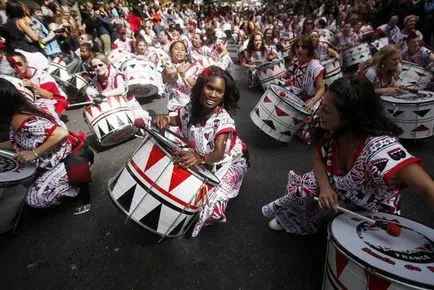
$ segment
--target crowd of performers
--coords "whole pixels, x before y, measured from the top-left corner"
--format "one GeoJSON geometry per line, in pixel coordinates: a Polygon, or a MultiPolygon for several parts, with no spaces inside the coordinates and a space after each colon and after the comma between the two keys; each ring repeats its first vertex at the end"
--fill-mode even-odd
{"type": "MultiPolygon", "coordinates": [[[[205,225],[226,222],[226,210],[229,200],[237,196],[249,164],[247,147],[238,136],[233,118],[240,95],[236,84],[230,74],[232,63],[227,47],[228,40],[239,46],[240,63],[248,73],[250,87],[258,86],[258,71],[264,64],[279,62],[284,64],[285,72],[274,80],[281,86],[297,88],[301,99],[312,118],[300,131],[303,139],[316,145],[312,172],[300,176],[289,171],[287,193],[281,198],[263,207],[263,214],[271,219],[271,229],[303,234],[314,233],[323,217],[340,202],[349,208],[399,213],[400,192],[404,184],[416,187],[425,193],[430,206],[434,209],[434,182],[410,153],[397,140],[402,130],[385,116],[379,95],[390,95],[410,90],[397,82],[403,59],[426,68],[434,57],[431,51],[423,45],[422,35],[416,28],[417,16],[409,15],[403,19],[403,29],[397,28],[398,16],[392,14],[389,21],[375,29],[344,8],[346,18],[336,20],[329,14],[302,17],[290,11],[262,10],[236,10],[185,6],[181,7],[169,2],[164,5],[134,7],[129,12],[123,1],[113,1],[109,7],[96,7],[88,1],[82,11],[84,30],[72,15],[71,8],[57,5],[54,13],[62,19],[54,29],[45,26],[47,15],[43,12],[47,3],[30,7],[16,0],[9,0],[6,5],[7,27],[12,28],[6,36],[1,69],[3,75],[14,76],[18,81],[0,77],[0,114],[6,117],[11,129],[10,140],[2,143],[0,147],[15,151],[18,162],[31,162],[37,166],[36,178],[29,189],[25,203],[34,208],[46,208],[60,204],[64,197],[74,197],[87,190],[93,155],[86,145],[84,132],[69,132],[61,116],[72,105],[59,69],[69,77],[78,76],[86,82],[85,101],[96,106],[120,96],[130,109],[134,119],[143,119],[146,125],[160,128],[173,127],[195,149],[177,152],[177,163],[185,169],[203,165],[220,178],[220,185],[201,210],[192,234],[196,236],[205,225]],[[140,64],[146,73],[137,85],[154,85],[160,94],[167,99],[167,113],[151,117],[140,105],[135,95],[128,92],[134,78],[143,71],[131,69],[140,64]],[[352,78],[340,78],[329,84],[325,80],[326,69],[321,63],[335,58],[342,67],[355,72],[352,78]],[[343,57],[347,50],[366,42],[373,56],[362,62],[349,65],[343,57]],[[64,48],[51,54],[46,49],[57,47],[52,41],[62,41],[64,48]],[[80,165],[79,174],[70,167],[70,158],[80,165]],[[112,42],[111,28],[119,34],[112,42]],[[382,39],[381,48],[374,45],[376,39],[382,39]]],[[[77,214],[89,211],[90,204],[77,208],[77,214]]]]}

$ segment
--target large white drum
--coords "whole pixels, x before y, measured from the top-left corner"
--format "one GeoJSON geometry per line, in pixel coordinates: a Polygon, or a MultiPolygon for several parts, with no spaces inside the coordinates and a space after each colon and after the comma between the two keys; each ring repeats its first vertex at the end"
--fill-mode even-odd
{"type": "Polygon", "coordinates": [[[434,119],[434,92],[420,91],[417,94],[413,93],[409,93],[397,96],[381,96],[385,108],[391,119],[404,130],[403,134],[398,137],[405,139],[418,139],[430,137],[433,135],[434,119]]]}
{"type": "Polygon", "coordinates": [[[114,68],[119,69],[124,62],[129,59],[133,57],[133,56],[131,53],[124,51],[121,49],[115,49],[111,51],[107,57],[110,62],[110,63],[114,68]]]}
{"type": "Polygon", "coordinates": [[[6,75],[0,75],[0,78],[2,78],[8,81],[14,85],[18,91],[19,91],[32,103],[34,103],[36,101],[36,97],[34,93],[30,90],[23,86],[22,81],[21,79],[6,75]]]}
{"type": "Polygon", "coordinates": [[[365,212],[364,215],[374,219],[396,224],[402,229],[399,237],[390,236],[386,231],[354,217],[344,214],[337,216],[329,225],[328,231],[329,237],[323,285],[324,290],[340,289],[363,290],[375,290],[434,289],[434,230],[426,226],[403,217],[385,213],[369,213],[365,212]]]}
{"type": "Polygon", "coordinates": [[[346,67],[351,67],[355,65],[357,65],[371,58],[371,54],[368,43],[359,43],[361,44],[349,48],[344,51],[344,62],[346,67]]]}
{"type": "Polygon", "coordinates": [[[282,60],[279,60],[267,63],[266,63],[258,67],[256,70],[257,75],[262,87],[265,91],[267,90],[270,84],[272,84],[277,83],[281,76],[282,76],[286,73],[286,69],[284,65],[284,61],[282,60]]]}
{"type": "Polygon", "coordinates": [[[125,166],[114,178],[109,181],[109,194],[116,205],[131,219],[147,230],[165,237],[175,237],[182,236],[195,216],[219,182],[218,178],[201,166],[190,169],[184,169],[174,163],[174,151],[182,149],[155,131],[149,130],[148,135],[125,166]]]}
{"type": "Polygon", "coordinates": [[[326,60],[320,63],[324,66],[324,67],[326,71],[325,74],[324,78],[327,85],[329,86],[336,80],[343,77],[339,60],[337,59],[329,59],[331,60],[326,60]]]}
{"type": "Polygon", "coordinates": [[[134,120],[135,118],[132,110],[125,99],[121,96],[106,97],[101,103],[88,106],[84,108],[83,115],[90,128],[94,132],[97,142],[102,146],[111,146],[122,142],[134,136],[138,130],[134,125],[134,120]]]}
{"type": "Polygon", "coordinates": [[[162,81],[161,74],[154,65],[154,64],[149,61],[143,59],[135,58],[130,58],[121,65],[120,70],[124,72],[126,76],[129,88],[129,93],[133,95],[138,99],[153,96],[159,92],[159,87],[163,85],[162,81]]]}
{"type": "Polygon", "coordinates": [[[20,164],[15,160],[14,153],[0,149],[0,227],[0,233],[8,230],[14,227],[18,221],[18,217],[24,201],[27,191],[25,185],[33,179],[36,169],[36,167],[32,164],[20,164]]]}
{"type": "Polygon", "coordinates": [[[389,39],[388,37],[385,37],[377,39],[376,40],[372,42],[372,46],[375,47],[375,48],[377,51],[386,46],[389,44],[389,39]]]}
{"type": "Polygon", "coordinates": [[[422,90],[426,89],[432,81],[434,76],[432,71],[424,68],[413,63],[405,61],[402,61],[402,71],[399,77],[399,80],[401,85],[422,90]]]}
{"type": "Polygon", "coordinates": [[[264,93],[262,97],[250,114],[251,119],[255,125],[268,135],[282,142],[290,142],[296,133],[304,123],[304,122],[310,114],[305,109],[305,103],[297,97],[299,93],[296,88],[292,87],[286,88],[275,84],[271,84],[268,90],[264,93]]]}

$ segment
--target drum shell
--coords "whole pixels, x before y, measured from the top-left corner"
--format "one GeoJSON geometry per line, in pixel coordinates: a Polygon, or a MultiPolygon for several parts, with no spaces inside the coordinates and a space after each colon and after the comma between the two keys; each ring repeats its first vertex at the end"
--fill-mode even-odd
{"type": "Polygon", "coordinates": [[[336,80],[343,77],[339,60],[335,59],[324,61],[320,63],[324,66],[324,67],[326,71],[324,77],[326,84],[329,86],[336,80]]]}
{"type": "Polygon", "coordinates": [[[280,60],[281,61],[276,61],[269,63],[264,64],[258,67],[256,71],[260,82],[264,91],[267,90],[270,84],[276,84],[279,79],[282,76],[286,73],[286,70],[284,65],[284,61],[280,60]]]}
{"type": "Polygon", "coordinates": [[[282,142],[290,142],[293,137],[303,124],[309,115],[308,113],[302,110],[298,106],[283,99],[279,94],[283,91],[287,96],[291,95],[293,98],[298,99],[295,93],[290,91],[290,89],[285,89],[277,85],[272,84],[269,89],[265,92],[260,100],[250,114],[251,119],[255,125],[261,129],[265,133],[271,137],[282,142]]]}
{"type": "Polygon", "coordinates": [[[430,70],[409,62],[403,61],[402,64],[402,71],[399,77],[399,81],[401,85],[419,89],[419,90],[423,90],[427,88],[430,84],[433,79],[434,75],[432,71],[430,70]]]}
{"type": "Polygon", "coordinates": [[[372,45],[378,50],[379,50],[388,45],[389,43],[389,39],[388,37],[384,37],[382,38],[376,39],[376,40],[372,42],[372,45]]]}
{"type": "Polygon", "coordinates": [[[182,235],[201,207],[212,190],[219,182],[216,177],[213,182],[191,170],[187,170],[175,165],[172,157],[168,152],[167,148],[150,136],[147,136],[131,159],[114,180],[109,180],[109,188],[110,196],[115,204],[119,208],[134,221],[144,228],[165,237],[177,237],[182,235]]]}
{"type": "Polygon", "coordinates": [[[345,66],[347,67],[351,67],[355,65],[357,65],[371,58],[371,54],[368,43],[359,43],[361,44],[349,48],[344,51],[344,58],[345,66]]]}
{"type": "Polygon", "coordinates": [[[83,112],[84,117],[90,128],[94,133],[98,142],[102,146],[111,146],[122,142],[134,136],[138,130],[134,125],[134,120],[135,118],[131,108],[128,105],[125,99],[121,96],[117,96],[113,97],[109,97],[99,104],[91,105],[85,108],[83,112]]]}
{"type": "Polygon", "coordinates": [[[432,96],[423,102],[412,101],[405,102],[396,99],[392,97],[384,96],[381,97],[384,106],[387,113],[391,119],[394,122],[403,129],[403,133],[398,137],[404,139],[421,139],[433,136],[434,132],[434,93],[430,92],[423,92],[423,93],[432,96]]]}
{"type": "Polygon", "coordinates": [[[25,198],[27,194],[27,188],[22,184],[9,185],[2,183],[0,185],[0,213],[1,211],[0,220],[0,233],[8,230],[12,228],[15,221],[23,204],[25,198]]]}
{"type": "MultiPolygon", "coordinates": [[[[368,256],[372,255],[377,263],[372,265],[368,263],[374,260],[365,260],[358,257],[354,250],[346,247],[337,240],[336,234],[339,229],[340,233],[339,237],[348,236],[347,245],[353,241],[346,228],[333,228],[334,221],[344,217],[343,224],[347,227],[353,227],[354,222],[364,222],[354,217],[342,213],[329,223],[328,230],[328,240],[323,283],[323,290],[341,289],[362,290],[388,290],[433,289],[434,283],[429,285],[419,281],[406,280],[413,275],[407,272],[407,277],[401,273],[402,277],[387,271],[385,266],[390,264],[390,268],[399,269],[407,262],[393,263],[400,260],[392,257],[389,260],[387,255],[380,253],[369,245],[366,241],[362,242],[357,242],[355,248],[360,246],[364,247],[362,251],[368,253],[368,256]]],[[[390,221],[406,226],[406,222],[400,216],[384,213],[371,213],[365,212],[361,215],[379,215],[375,219],[390,221]]],[[[431,263],[425,264],[421,262],[418,266],[425,267],[433,264],[431,263]]],[[[354,236],[359,239],[357,229],[354,228],[354,236]]],[[[410,261],[406,266],[412,266],[410,261]]],[[[415,271],[408,268],[408,272],[415,271]]],[[[389,235],[385,231],[383,235],[389,235]]],[[[409,220],[412,224],[417,223],[409,220]]],[[[371,235],[376,235],[374,231],[371,235]]],[[[432,231],[428,236],[432,236],[432,231]]],[[[423,227],[428,227],[421,225],[423,227]]]]}

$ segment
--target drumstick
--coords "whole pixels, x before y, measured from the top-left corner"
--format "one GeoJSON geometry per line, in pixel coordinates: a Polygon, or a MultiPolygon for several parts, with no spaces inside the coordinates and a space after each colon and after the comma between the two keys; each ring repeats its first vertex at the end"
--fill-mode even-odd
{"type": "MultiPolygon", "coordinates": [[[[400,236],[401,232],[401,228],[397,224],[393,223],[390,223],[383,221],[374,220],[345,208],[342,207],[338,205],[335,208],[342,212],[353,216],[371,224],[371,225],[376,226],[384,230],[390,235],[396,237],[400,236]]],[[[319,198],[315,196],[313,200],[319,201],[319,198]]]]}

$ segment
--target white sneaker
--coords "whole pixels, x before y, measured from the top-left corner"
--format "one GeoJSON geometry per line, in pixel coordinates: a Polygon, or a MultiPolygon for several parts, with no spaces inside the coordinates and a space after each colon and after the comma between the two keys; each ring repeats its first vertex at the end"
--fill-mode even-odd
{"type": "Polygon", "coordinates": [[[269,228],[275,231],[279,231],[283,230],[283,228],[275,218],[273,218],[269,223],[269,228]]]}

